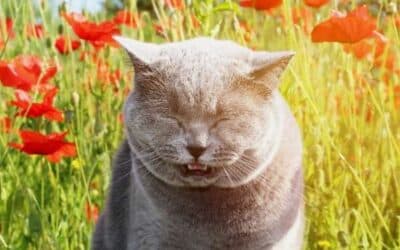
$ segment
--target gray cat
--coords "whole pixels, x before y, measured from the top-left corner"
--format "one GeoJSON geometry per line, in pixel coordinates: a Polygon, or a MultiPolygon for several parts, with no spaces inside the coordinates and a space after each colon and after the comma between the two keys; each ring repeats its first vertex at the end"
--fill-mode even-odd
{"type": "Polygon", "coordinates": [[[208,38],[200,38],[174,43],[159,45],[141,42],[116,36],[117,41],[127,50],[135,70],[135,89],[129,96],[124,107],[126,141],[122,143],[114,162],[111,185],[106,206],[97,223],[92,244],[94,250],[182,249],[186,250],[233,249],[254,250],[258,249],[289,250],[301,249],[304,223],[303,206],[302,146],[300,133],[297,124],[286,103],[277,90],[280,76],[293,56],[293,52],[256,52],[229,41],[221,41],[208,38]]]}

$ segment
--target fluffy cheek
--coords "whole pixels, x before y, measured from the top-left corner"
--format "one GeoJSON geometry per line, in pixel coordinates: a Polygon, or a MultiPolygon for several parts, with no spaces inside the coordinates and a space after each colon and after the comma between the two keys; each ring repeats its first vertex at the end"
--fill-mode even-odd
{"type": "Polygon", "coordinates": [[[135,137],[131,139],[139,140],[142,143],[149,145],[154,145],[155,142],[158,143],[164,142],[168,140],[169,136],[173,133],[176,128],[171,124],[163,120],[161,116],[159,115],[161,112],[152,108],[146,108],[146,106],[139,103],[135,101],[135,96],[131,95],[128,100],[125,104],[124,109],[125,126],[129,137],[135,137]]]}
{"type": "Polygon", "coordinates": [[[217,134],[218,139],[222,142],[220,143],[224,145],[228,148],[240,154],[245,150],[254,147],[254,144],[257,139],[257,128],[256,124],[248,122],[243,121],[229,124],[225,124],[218,129],[217,134]]]}
{"type": "Polygon", "coordinates": [[[138,114],[138,115],[134,116],[130,116],[131,119],[126,119],[125,126],[128,133],[128,135],[132,140],[136,141],[142,145],[147,145],[147,146],[151,145],[153,140],[156,135],[155,131],[157,131],[153,128],[154,124],[154,120],[150,117],[144,116],[138,114]]]}
{"type": "Polygon", "coordinates": [[[163,121],[161,118],[147,114],[133,112],[129,114],[128,118],[126,121],[126,127],[129,133],[137,139],[141,140],[147,144],[154,146],[157,146],[161,144],[167,144],[170,139],[178,134],[179,134],[179,128],[174,125],[174,124],[163,121]]]}

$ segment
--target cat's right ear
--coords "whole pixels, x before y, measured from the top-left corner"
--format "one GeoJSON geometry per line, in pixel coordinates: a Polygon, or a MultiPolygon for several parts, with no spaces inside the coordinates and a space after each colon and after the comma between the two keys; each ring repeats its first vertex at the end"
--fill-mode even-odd
{"type": "Polygon", "coordinates": [[[126,51],[133,66],[136,74],[142,72],[146,72],[151,70],[149,64],[155,60],[158,55],[159,51],[159,45],[148,43],[143,42],[120,36],[113,36],[113,39],[119,43],[126,51]]]}
{"type": "Polygon", "coordinates": [[[126,51],[133,66],[134,70],[134,82],[135,86],[134,87],[136,92],[143,96],[152,96],[152,94],[155,90],[159,90],[163,88],[162,78],[159,73],[159,71],[153,68],[156,61],[159,60],[159,55],[160,45],[138,41],[131,39],[119,36],[113,36],[113,39],[119,43],[126,51]]]}

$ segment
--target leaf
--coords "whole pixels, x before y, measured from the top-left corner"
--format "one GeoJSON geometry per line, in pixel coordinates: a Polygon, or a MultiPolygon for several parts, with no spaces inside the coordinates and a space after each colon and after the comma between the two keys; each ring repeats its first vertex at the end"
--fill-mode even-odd
{"type": "Polygon", "coordinates": [[[237,3],[231,2],[226,2],[219,4],[211,10],[214,12],[229,11],[235,12],[233,13],[237,14],[239,11],[239,5],[237,3]]]}
{"type": "Polygon", "coordinates": [[[221,29],[222,20],[210,30],[210,36],[214,38],[215,37],[217,37],[221,29]]]}
{"type": "Polygon", "coordinates": [[[30,234],[40,234],[42,230],[42,226],[39,213],[38,212],[36,209],[32,209],[30,213],[28,219],[28,226],[30,234]]]}

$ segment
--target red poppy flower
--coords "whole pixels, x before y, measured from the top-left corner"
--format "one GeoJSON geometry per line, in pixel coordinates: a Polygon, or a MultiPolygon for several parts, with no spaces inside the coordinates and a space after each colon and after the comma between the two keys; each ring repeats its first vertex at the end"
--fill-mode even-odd
{"type": "Polygon", "coordinates": [[[72,157],[76,156],[76,149],[75,144],[65,141],[65,137],[68,132],[58,133],[54,133],[47,135],[42,134],[38,132],[25,130],[20,132],[20,136],[22,140],[23,144],[13,143],[9,143],[9,146],[27,154],[34,155],[44,155],[51,162],[56,163],[60,161],[64,157],[72,157]]]}
{"type": "Polygon", "coordinates": [[[380,33],[375,31],[372,36],[371,39],[364,39],[356,43],[350,44],[345,44],[344,46],[344,50],[349,53],[352,53],[355,57],[359,59],[363,59],[365,58],[373,52],[374,52],[374,58],[377,58],[382,55],[386,48],[388,44],[388,40],[385,36],[380,33]]]}
{"type": "Polygon", "coordinates": [[[81,42],[78,40],[72,40],[64,36],[60,36],[56,39],[55,44],[55,46],[59,53],[63,54],[67,54],[71,51],[77,50],[81,45],[81,42]]]}
{"type": "Polygon", "coordinates": [[[98,220],[99,214],[99,209],[96,205],[92,204],[92,205],[88,202],[86,202],[85,205],[85,211],[86,219],[90,222],[94,222],[94,223],[98,220]]]}
{"type": "Polygon", "coordinates": [[[113,40],[112,36],[120,34],[120,30],[117,28],[116,24],[112,21],[106,21],[98,24],[88,21],[85,17],[80,14],[76,13],[62,13],[62,15],[72,28],[76,35],[82,39],[87,41],[97,48],[102,47],[106,44],[109,44],[116,47],[119,45],[113,40]]]}
{"type": "Polygon", "coordinates": [[[168,37],[167,36],[166,31],[162,25],[157,23],[154,23],[153,26],[154,31],[155,29],[156,34],[164,38],[168,37]]]}
{"type": "Polygon", "coordinates": [[[376,28],[376,23],[374,19],[369,16],[367,7],[364,4],[346,15],[345,16],[338,12],[334,12],[334,15],[329,19],[317,25],[313,30],[311,35],[313,42],[333,42],[350,43],[354,43],[359,41],[372,35],[376,28]]]}
{"type": "Polygon", "coordinates": [[[169,8],[180,10],[184,9],[185,7],[185,2],[182,0],[164,0],[164,4],[169,8]]]}
{"type": "Polygon", "coordinates": [[[35,24],[33,25],[28,25],[27,28],[27,36],[33,38],[42,38],[44,35],[44,28],[42,24],[35,24]]]}
{"type": "Polygon", "coordinates": [[[393,51],[391,51],[390,44],[387,38],[382,34],[376,31],[375,31],[370,39],[364,39],[359,42],[352,44],[348,44],[344,45],[345,51],[352,54],[359,59],[366,59],[364,58],[370,59],[374,66],[378,68],[382,68],[382,67],[391,72],[395,72],[397,68],[396,59],[394,55],[393,51]],[[387,49],[388,53],[384,54],[387,49]]]}
{"type": "Polygon", "coordinates": [[[322,6],[328,3],[331,0],[304,0],[305,4],[311,7],[313,7],[317,8],[322,6]]]}
{"type": "Polygon", "coordinates": [[[39,58],[33,56],[22,55],[17,57],[11,62],[0,61],[0,82],[5,86],[11,87],[28,91],[33,87],[37,85],[46,85],[51,78],[53,78],[57,71],[57,67],[54,65],[52,65],[45,70],[39,58]]]}
{"type": "Polygon", "coordinates": [[[137,28],[139,24],[139,17],[137,13],[133,13],[126,10],[121,10],[120,12],[119,10],[113,20],[116,24],[129,26],[129,27],[133,28],[137,28]]]}
{"type": "Polygon", "coordinates": [[[254,8],[258,10],[268,10],[279,6],[282,4],[282,0],[240,0],[239,5],[243,7],[250,8],[254,8]]]}
{"type": "Polygon", "coordinates": [[[11,18],[8,17],[4,20],[0,20],[0,32],[6,31],[5,32],[7,33],[4,35],[11,37],[9,38],[13,38],[15,37],[15,33],[13,31],[13,22],[11,18]]]}
{"type": "Polygon", "coordinates": [[[367,40],[362,40],[358,42],[353,44],[347,44],[344,46],[344,50],[348,53],[352,53],[356,58],[361,59],[365,58],[371,52],[373,45],[367,40]]]}
{"type": "Polygon", "coordinates": [[[3,48],[5,43],[7,39],[11,39],[15,37],[15,34],[13,30],[13,21],[10,19],[12,18],[6,18],[6,21],[0,20],[0,48],[3,48]],[[4,33],[1,32],[6,32],[4,33]]]}
{"type": "Polygon", "coordinates": [[[8,133],[11,131],[11,119],[8,117],[4,117],[6,118],[0,119],[0,127],[3,132],[8,133]]]}
{"type": "Polygon", "coordinates": [[[13,31],[13,22],[11,18],[7,18],[4,20],[0,20],[0,48],[4,46],[5,40],[10,39],[15,37],[15,33],[13,31]],[[4,32],[6,33],[1,33],[4,32]]]}
{"type": "Polygon", "coordinates": [[[44,117],[49,120],[58,121],[58,122],[63,121],[64,117],[63,116],[63,112],[53,106],[53,102],[54,98],[58,91],[58,89],[54,87],[46,92],[41,103],[33,103],[28,93],[22,90],[16,90],[15,94],[16,100],[11,101],[11,105],[13,105],[19,108],[18,116],[25,116],[31,118],[44,117]]]}

